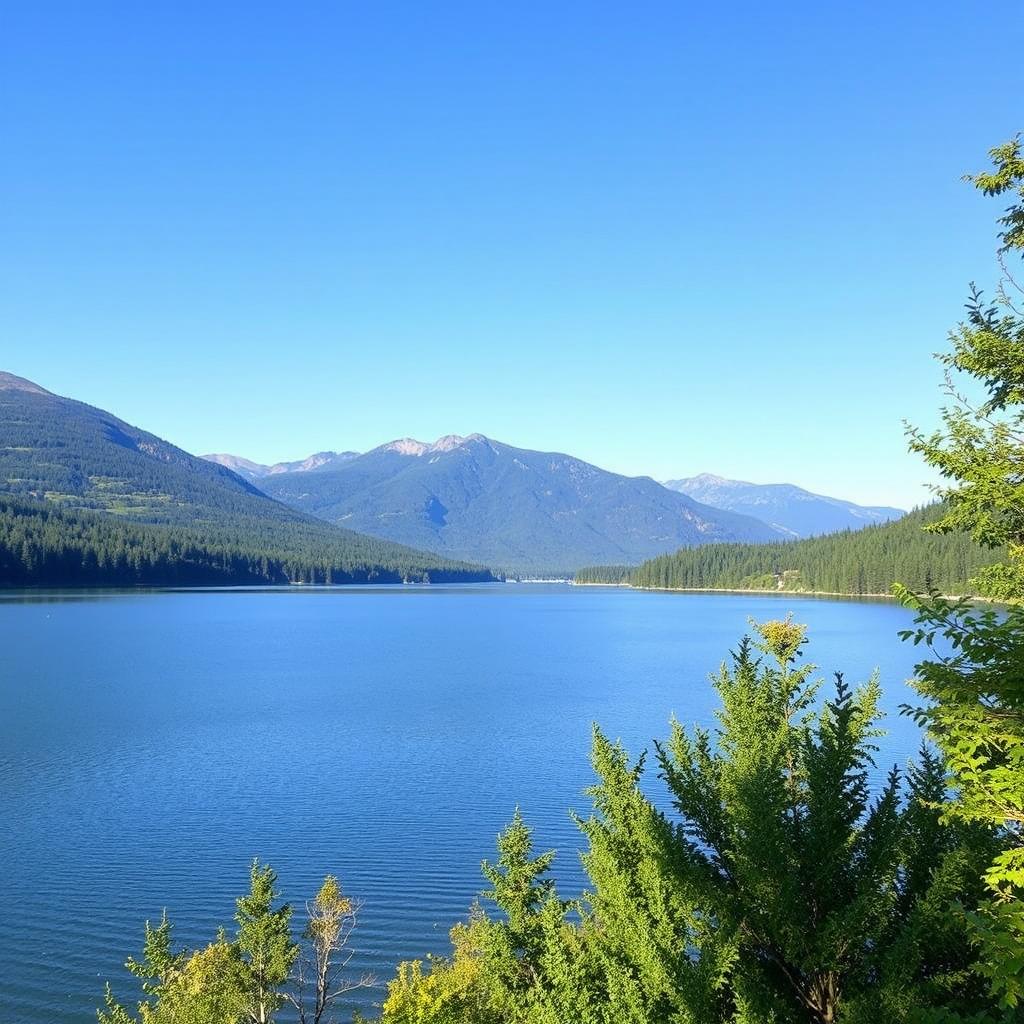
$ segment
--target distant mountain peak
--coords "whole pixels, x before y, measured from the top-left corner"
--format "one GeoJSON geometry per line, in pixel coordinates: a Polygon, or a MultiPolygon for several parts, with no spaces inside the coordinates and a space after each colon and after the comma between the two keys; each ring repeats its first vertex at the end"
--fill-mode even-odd
{"type": "Polygon", "coordinates": [[[338,464],[357,457],[360,453],[349,451],[340,452],[332,451],[320,451],[302,460],[269,464],[258,463],[242,457],[224,453],[201,455],[202,459],[219,464],[237,473],[251,482],[270,476],[293,472],[311,472],[323,468],[330,468],[338,464]]]}
{"type": "Polygon", "coordinates": [[[277,463],[267,467],[267,475],[273,475],[286,472],[299,471],[306,472],[315,470],[336,460],[354,457],[359,453],[349,452],[323,451],[313,454],[303,460],[295,462],[285,462],[277,463]]]}
{"type": "Polygon", "coordinates": [[[849,501],[814,493],[789,483],[759,484],[703,473],[693,477],[664,481],[664,486],[713,507],[758,518],[790,536],[806,537],[888,521],[903,516],[903,510],[884,506],[861,506],[849,501]]]}
{"type": "Polygon", "coordinates": [[[693,477],[689,478],[689,482],[697,482],[705,484],[724,484],[734,482],[716,474],[704,472],[698,474],[693,477]]]}
{"type": "Polygon", "coordinates": [[[462,446],[468,439],[468,438],[453,434],[449,434],[440,438],[431,446],[430,450],[437,452],[449,451],[462,446]]]}
{"type": "Polygon", "coordinates": [[[26,379],[4,371],[0,371],[0,391],[19,391],[36,394],[53,396],[53,393],[26,379]]]}
{"type": "Polygon", "coordinates": [[[428,451],[430,446],[426,443],[415,439],[406,437],[389,442],[382,446],[380,450],[395,452],[402,455],[415,456],[422,456],[428,451]]]}
{"type": "Polygon", "coordinates": [[[418,457],[430,454],[449,452],[472,442],[482,442],[487,440],[482,434],[474,433],[466,436],[451,434],[442,436],[432,443],[420,441],[409,437],[394,440],[383,445],[377,450],[395,452],[399,454],[414,457],[418,457]]]}
{"type": "Polygon", "coordinates": [[[227,453],[212,453],[199,456],[204,460],[218,464],[230,469],[236,470],[239,468],[243,468],[255,471],[265,469],[262,465],[239,456],[235,456],[227,453]]]}

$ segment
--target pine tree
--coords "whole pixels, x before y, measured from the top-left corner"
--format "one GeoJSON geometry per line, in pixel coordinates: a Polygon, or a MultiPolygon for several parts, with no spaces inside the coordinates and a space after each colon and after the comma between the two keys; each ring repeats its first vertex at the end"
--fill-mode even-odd
{"type": "Polygon", "coordinates": [[[499,841],[499,863],[484,866],[501,914],[494,919],[479,909],[452,931],[453,954],[429,964],[402,964],[383,1008],[383,1024],[835,1024],[899,1024],[914,1019],[994,1021],[993,1004],[975,964],[965,921],[953,908],[982,896],[981,869],[998,847],[991,827],[944,819],[945,765],[927,748],[904,782],[895,768],[877,783],[878,681],[851,689],[839,674],[828,696],[803,662],[804,628],[788,620],[757,625],[758,645],[746,639],[713,680],[722,702],[717,729],[688,729],[674,722],[670,739],[655,750],[675,811],[667,814],[645,794],[643,757],[632,763],[626,751],[595,729],[593,759],[599,782],[591,791],[595,812],[579,824],[589,843],[583,860],[591,886],[579,904],[561,904],[547,886],[547,855],[533,857],[528,830],[518,815],[499,841]]]}
{"type": "Polygon", "coordinates": [[[254,859],[250,873],[250,893],[236,901],[237,945],[241,958],[247,969],[247,1013],[250,1024],[270,1024],[276,1011],[285,1000],[281,991],[300,949],[292,938],[289,926],[292,910],[287,904],[275,908],[277,875],[269,866],[262,866],[254,859]]]}
{"type": "Polygon", "coordinates": [[[980,291],[972,286],[965,321],[950,335],[951,351],[940,357],[946,368],[949,405],[943,411],[943,427],[929,435],[909,427],[910,446],[947,480],[940,489],[947,512],[931,529],[949,534],[966,533],[988,548],[1004,548],[1007,557],[976,572],[977,586],[990,595],[1017,602],[1004,613],[946,600],[934,592],[918,595],[911,584],[896,591],[917,613],[916,627],[903,635],[934,650],[917,668],[917,687],[928,703],[914,712],[946,755],[960,799],[948,807],[950,815],[999,827],[1007,835],[1007,848],[994,859],[986,875],[990,894],[972,918],[993,986],[1009,1007],[1024,1002],[1024,605],[1024,447],[1024,317],[1011,300],[1011,291],[1024,292],[1009,261],[1024,255],[1024,158],[1019,137],[992,150],[993,170],[968,178],[985,195],[1011,195],[1011,204],[1002,217],[999,256],[1004,275],[993,303],[986,303],[980,291]],[[986,396],[978,401],[963,393],[955,374],[986,396]],[[941,651],[932,646],[941,637],[941,651]]]}

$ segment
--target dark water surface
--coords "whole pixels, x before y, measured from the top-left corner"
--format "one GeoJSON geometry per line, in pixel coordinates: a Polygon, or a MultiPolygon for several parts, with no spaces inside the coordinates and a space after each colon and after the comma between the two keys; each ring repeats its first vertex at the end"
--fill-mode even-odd
{"type": "Polygon", "coordinates": [[[906,760],[920,742],[914,725],[894,711],[906,699],[915,653],[895,636],[910,615],[893,604],[767,596],[662,594],[559,586],[487,585],[456,587],[0,596],[0,1024],[91,1022],[107,977],[126,995],[133,991],[121,965],[140,946],[142,921],[167,908],[182,943],[203,944],[231,917],[254,855],[275,865],[286,897],[299,905],[329,872],[365,904],[356,938],[359,965],[386,980],[398,960],[445,949],[447,930],[482,886],[478,866],[518,802],[543,848],[557,847],[556,876],[567,894],[583,886],[568,809],[588,807],[581,791],[593,781],[587,757],[594,720],[636,754],[667,733],[668,717],[709,722],[715,699],[707,678],[754,618],[779,617],[789,610],[811,627],[810,660],[859,681],[879,667],[890,717],[880,765],[906,760]]]}

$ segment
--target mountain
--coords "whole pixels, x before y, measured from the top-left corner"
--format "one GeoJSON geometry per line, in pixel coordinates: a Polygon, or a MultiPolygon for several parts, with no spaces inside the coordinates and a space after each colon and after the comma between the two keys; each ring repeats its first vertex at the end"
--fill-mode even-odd
{"type": "Polygon", "coordinates": [[[294,512],[268,499],[263,492],[225,468],[195,457],[160,438],[120,420],[109,412],[54,394],[29,381],[6,373],[0,375],[0,491],[45,500],[67,507],[92,509],[147,522],[182,523],[211,522],[238,515],[278,522],[297,522],[294,512]]]}
{"type": "Polygon", "coordinates": [[[512,571],[567,571],[599,561],[636,562],[681,546],[721,541],[778,539],[780,532],[751,517],[709,508],[646,477],[631,478],[608,472],[565,454],[524,450],[475,434],[465,437],[450,434],[431,444],[409,438],[392,441],[364,454],[316,472],[291,472],[260,478],[259,485],[266,493],[300,510],[372,535],[512,571]]]}
{"type": "MultiPolygon", "coordinates": [[[[100,571],[104,559],[127,559],[138,568],[133,582],[152,581],[172,563],[183,572],[174,579],[187,580],[189,564],[205,582],[220,564],[221,581],[349,580],[458,577],[489,578],[489,574],[475,567],[334,527],[279,503],[225,467],[198,458],[102,410],[55,394],[23,378],[0,372],[0,495],[10,496],[3,506],[1,544],[24,546],[6,559],[9,566],[21,565],[25,582],[42,581],[35,568],[70,564],[79,556],[97,560],[95,579],[107,580],[100,571]]],[[[47,582],[61,582],[57,568],[47,582]]]]}
{"type": "Polygon", "coordinates": [[[643,588],[708,589],[734,589],[862,595],[882,595],[890,593],[893,583],[899,582],[918,592],[934,587],[946,593],[971,593],[970,579],[983,567],[1001,559],[1006,553],[977,545],[966,533],[936,534],[924,528],[942,515],[942,505],[930,505],[890,522],[816,537],[765,544],[721,544],[712,548],[684,549],[651,560],[637,567],[601,566],[580,570],[575,579],[581,583],[624,583],[643,588]]]}
{"type": "Polygon", "coordinates": [[[706,473],[694,477],[664,481],[666,487],[715,508],[753,516],[793,537],[800,538],[859,528],[900,518],[906,511],[892,507],[862,506],[846,501],[813,493],[791,484],[758,484],[727,479],[706,473]]]}
{"type": "Polygon", "coordinates": [[[224,467],[251,483],[265,475],[269,472],[270,467],[253,462],[247,459],[227,454],[210,454],[201,456],[202,459],[224,467]]]}
{"type": "Polygon", "coordinates": [[[258,480],[266,476],[288,472],[311,472],[335,466],[359,455],[359,453],[350,451],[343,452],[325,451],[316,453],[302,460],[265,465],[241,457],[228,454],[209,454],[201,456],[202,459],[224,466],[251,482],[258,480]]]}

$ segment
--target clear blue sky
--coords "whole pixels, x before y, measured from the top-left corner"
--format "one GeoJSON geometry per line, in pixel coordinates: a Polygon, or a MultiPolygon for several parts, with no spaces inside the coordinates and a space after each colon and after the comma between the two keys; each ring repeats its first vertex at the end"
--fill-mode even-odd
{"type": "Polygon", "coordinates": [[[900,418],[934,423],[941,374],[930,359],[959,315],[968,280],[992,284],[996,202],[976,196],[959,175],[984,165],[986,150],[1024,127],[1020,74],[1024,13],[1021,3],[556,3],[40,3],[6,4],[0,27],[0,367],[110,410],[195,452],[227,451],[270,462],[325,448],[365,449],[394,437],[479,432],[525,447],[567,451],[614,470],[663,478],[706,470],[758,481],[786,480],[856,500],[908,505],[924,498],[922,468],[905,452],[900,418]]]}

